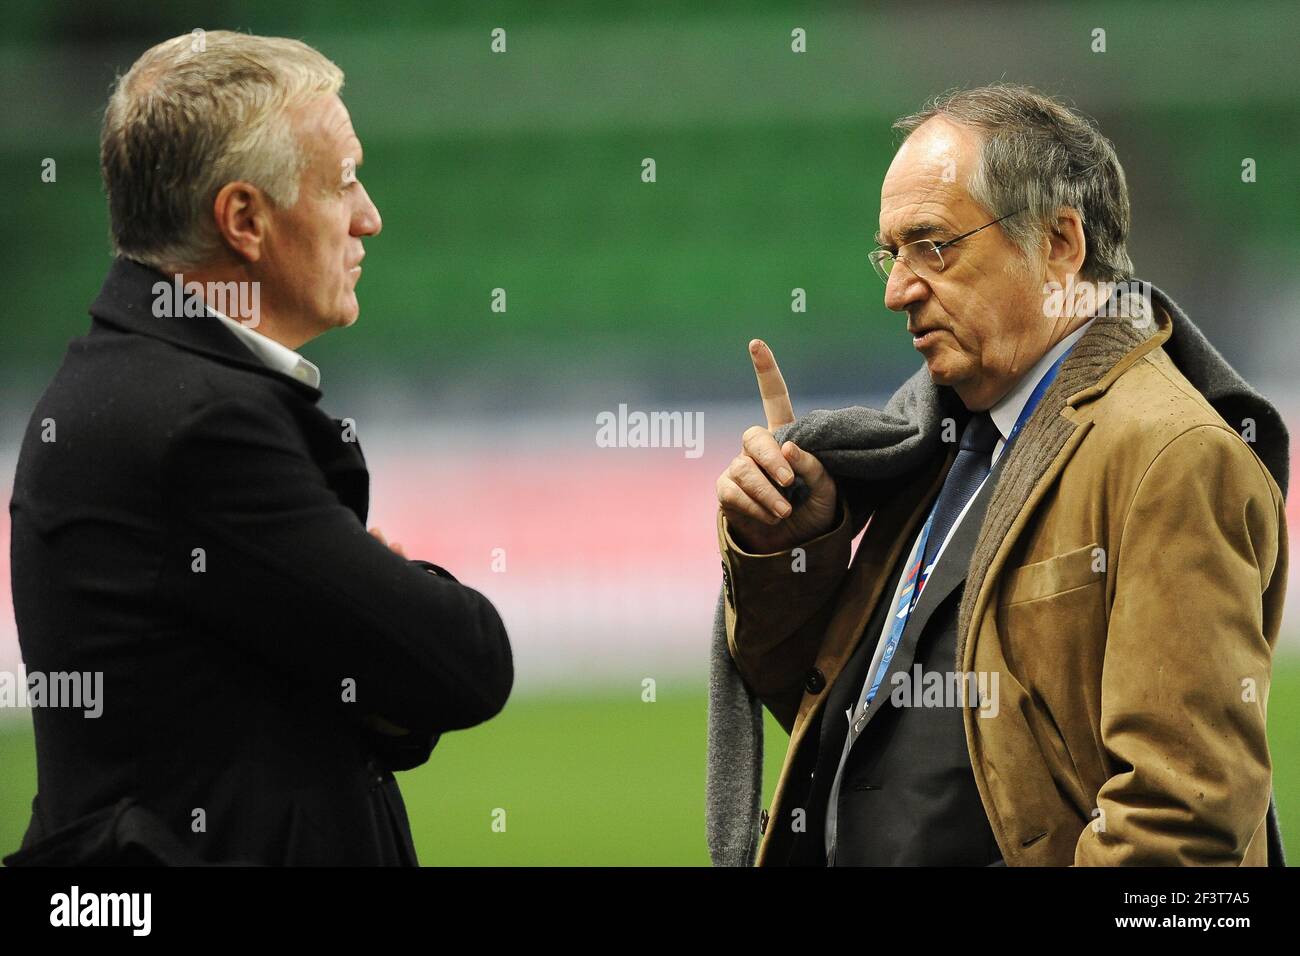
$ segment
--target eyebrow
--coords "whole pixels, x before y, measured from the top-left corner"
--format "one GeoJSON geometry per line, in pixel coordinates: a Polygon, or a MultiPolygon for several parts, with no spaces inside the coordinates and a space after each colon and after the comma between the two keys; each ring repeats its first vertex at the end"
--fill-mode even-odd
{"type": "MultiPolygon", "coordinates": [[[[925,221],[920,221],[906,226],[899,232],[900,246],[916,239],[947,235],[951,233],[951,229],[937,222],[925,221]]],[[[883,247],[889,244],[885,235],[878,230],[873,238],[876,244],[883,247]]]]}

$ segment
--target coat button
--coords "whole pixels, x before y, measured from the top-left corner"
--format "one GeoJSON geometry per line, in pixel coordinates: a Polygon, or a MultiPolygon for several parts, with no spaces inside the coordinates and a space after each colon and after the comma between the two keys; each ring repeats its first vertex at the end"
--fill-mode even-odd
{"type": "Polygon", "coordinates": [[[804,686],[807,692],[811,694],[818,694],[824,688],[826,683],[824,675],[820,669],[813,667],[807,673],[804,686]]]}
{"type": "Polygon", "coordinates": [[[760,832],[765,834],[769,819],[769,814],[767,810],[763,809],[760,815],[760,832]]]}
{"type": "Polygon", "coordinates": [[[853,730],[855,734],[860,734],[865,726],[866,720],[865,714],[856,720],[853,725],[853,730]]]}

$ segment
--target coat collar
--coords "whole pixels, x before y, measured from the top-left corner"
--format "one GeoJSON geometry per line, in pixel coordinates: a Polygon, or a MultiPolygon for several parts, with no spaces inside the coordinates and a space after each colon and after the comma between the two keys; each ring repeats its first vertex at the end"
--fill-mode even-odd
{"type": "Polygon", "coordinates": [[[269,367],[216,318],[209,315],[175,318],[159,317],[153,314],[156,283],[172,284],[173,279],[156,270],[125,258],[119,257],[114,260],[99,294],[90,307],[90,314],[98,322],[129,333],[144,335],[163,341],[182,349],[286,383],[314,404],[321,398],[321,391],[269,367]]]}
{"type": "Polygon", "coordinates": [[[1062,377],[1067,379],[1065,387],[1077,389],[1063,396],[1063,406],[1078,409],[1104,394],[1117,379],[1150,352],[1164,345],[1173,333],[1173,317],[1158,301],[1152,301],[1150,308],[1154,316],[1145,313],[1140,316],[1098,316],[1078,343],[1061,370],[1062,377]]]}

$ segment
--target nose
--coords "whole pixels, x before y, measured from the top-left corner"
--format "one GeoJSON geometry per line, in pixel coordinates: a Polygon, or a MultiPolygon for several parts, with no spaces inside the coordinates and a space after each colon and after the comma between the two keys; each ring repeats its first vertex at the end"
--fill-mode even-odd
{"type": "Polygon", "coordinates": [[[909,306],[924,301],[928,296],[930,291],[928,285],[910,268],[903,262],[896,262],[893,267],[886,282],[884,301],[885,306],[892,311],[899,312],[907,310],[909,306]]]}
{"type": "Polygon", "coordinates": [[[363,187],[358,183],[358,188],[361,195],[361,201],[353,215],[352,224],[352,234],[357,237],[378,235],[382,229],[382,218],[377,208],[363,187]]]}

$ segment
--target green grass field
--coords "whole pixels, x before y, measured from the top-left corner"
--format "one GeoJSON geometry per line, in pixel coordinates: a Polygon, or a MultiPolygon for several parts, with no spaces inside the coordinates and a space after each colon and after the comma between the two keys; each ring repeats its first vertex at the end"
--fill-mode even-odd
{"type": "MultiPolygon", "coordinates": [[[[706,699],[703,691],[661,696],[656,703],[642,703],[637,686],[624,694],[518,698],[490,725],[444,737],[427,765],[400,776],[421,861],[427,865],[707,865],[704,813],[706,699]],[[506,809],[506,832],[492,832],[492,814],[496,808],[506,809]]],[[[1275,764],[1275,787],[1287,843],[1293,855],[1300,854],[1300,656],[1279,659],[1270,696],[1270,741],[1275,764]]],[[[21,840],[35,786],[34,750],[29,722],[15,719],[0,723],[0,854],[12,851],[21,840]]],[[[770,799],[786,743],[786,736],[769,716],[764,799],[770,799]]]]}

